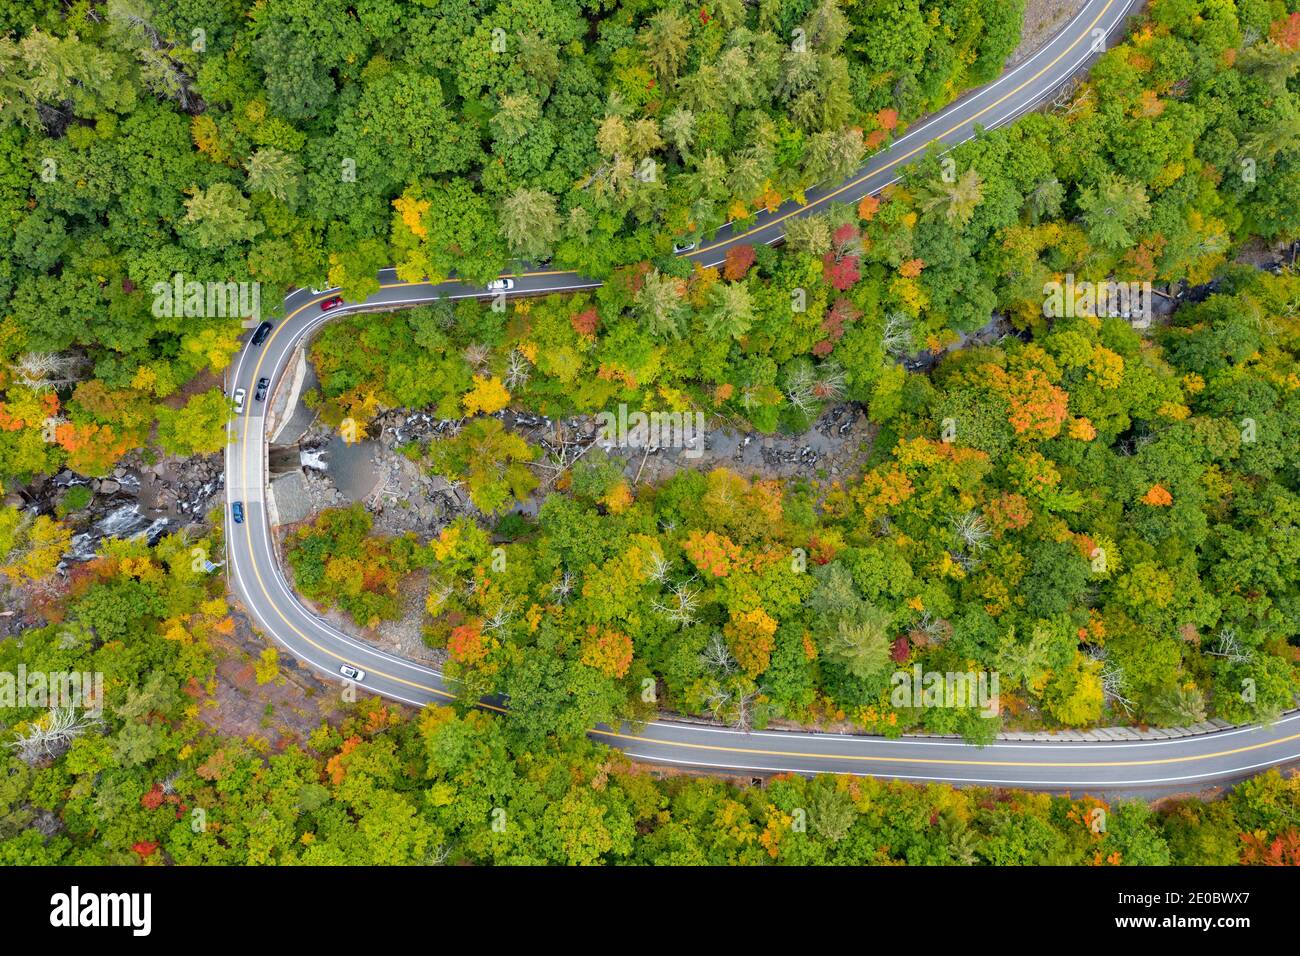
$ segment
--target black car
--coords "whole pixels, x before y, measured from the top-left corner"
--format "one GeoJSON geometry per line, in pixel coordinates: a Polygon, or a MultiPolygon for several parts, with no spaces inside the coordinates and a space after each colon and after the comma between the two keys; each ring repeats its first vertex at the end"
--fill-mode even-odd
{"type": "Polygon", "coordinates": [[[265,341],[273,326],[271,322],[263,322],[258,327],[254,333],[251,340],[251,345],[260,345],[265,341]]]}
{"type": "Polygon", "coordinates": [[[269,383],[268,377],[263,377],[258,380],[255,392],[255,400],[260,402],[264,400],[266,396],[269,383]]]}

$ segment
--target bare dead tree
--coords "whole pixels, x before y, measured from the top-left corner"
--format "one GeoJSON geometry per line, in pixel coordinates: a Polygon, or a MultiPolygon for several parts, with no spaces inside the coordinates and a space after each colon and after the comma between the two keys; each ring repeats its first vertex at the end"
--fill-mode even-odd
{"type": "Polygon", "coordinates": [[[436,866],[444,865],[449,857],[451,851],[449,847],[444,844],[438,844],[427,851],[424,861],[425,865],[436,866]]]}
{"type": "Polygon", "coordinates": [[[509,353],[504,383],[508,389],[513,391],[526,385],[531,375],[531,365],[525,355],[516,348],[509,353]]]}
{"type": "Polygon", "coordinates": [[[102,723],[100,718],[87,711],[79,711],[70,707],[50,709],[45,716],[31,723],[23,730],[18,732],[14,741],[10,742],[10,746],[17,751],[18,758],[32,766],[44,760],[57,758],[69,748],[73,741],[92,728],[102,723]]]}
{"type": "Polygon", "coordinates": [[[564,571],[561,576],[560,580],[552,584],[550,592],[557,604],[563,604],[573,591],[574,583],[573,577],[568,571],[564,571]]]}
{"type": "Polygon", "coordinates": [[[1133,712],[1134,702],[1124,694],[1125,679],[1122,669],[1112,664],[1106,664],[1101,673],[1101,680],[1104,697],[1113,704],[1118,704],[1128,715],[1133,712]]]}
{"type": "Polygon", "coordinates": [[[753,713],[757,699],[764,690],[760,687],[756,687],[735,695],[735,707],[732,725],[738,729],[746,732],[752,729],[753,713]]]}
{"type": "Polygon", "coordinates": [[[694,623],[696,611],[698,607],[698,591],[690,586],[689,581],[671,586],[666,601],[656,598],[652,604],[652,609],[664,615],[675,623],[684,626],[694,623]]]}
{"type": "Polygon", "coordinates": [[[887,318],[882,333],[882,348],[885,353],[896,358],[909,353],[913,350],[914,339],[912,319],[904,311],[894,311],[887,318]]]}
{"type": "Polygon", "coordinates": [[[1091,87],[1085,89],[1079,94],[1079,81],[1072,79],[1061,87],[1050,103],[1052,112],[1069,117],[1081,111],[1091,102],[1093,93],[1091,87]]]}
{"type": "Polygon", "coordinates": [[[462,354],[466,362],[476,369],[481,369],[486,365],[490,357],[491,353],[490,349],[487,345],[477,343],[467,346],[462,354]]]}
{"type": "Polygon", "coordinates": [[[952,635],[953,629],[951,624],[946,619],[934,617],[926,610],[908,632],[913,642],[921,646],[931,646],[943,643],[952,635]]]}
{"type": "Polygon", "coordinates": [[[657,551],[651,555],[647,572],[648,580],[661,584],[666,583],[671,567],[670,563],[661,552],[657,551]]]}
{"type": "Polygon", "coordinates": [[[714,682],[705,698],[705,705],[712,717],[720,722],[725,722],[724,715],[732,699],[732,694],[719,683],[714,682]]]}
{"type": "Polygon", "coordinates": [[[1089,658],[1102,664],[1100,676],[1104,698],[1106,701],[1123,709],[1126,714],[1132,714],[1135,704],[1126,694],[1126,678],[1122,667],[1109,661],[1106,649],[1103,645],[1089,645],[1086,649],[1086,653],[1089,658]]]}
{"type": "Polygon", "coordinates": [[[1249,663],[1253,658],[1253,650],[1243,647],[1237,632],[1232,628],[1222,628],[1217,636],[1214,645],[1205,651],[1208,655],[1222,657],[1233,663],[1249,663]]]}
{"type": "Polygon", "coordinates": [[[1126,677],[1122,668],[1114,663],[1107,661],[1103,665],[1100,676],[1104,699],[1114,705],[1118,705],[1127,714],[1132,714],[1135,705],[1132,699],[1126,695],[1126,677]]]}
{"type": "Polygon", "coordinates": [[[838,363],[828,362],[819,367],[814,389],[815,396],[821,401],[837,401],[842,397],[847,385],[847,373],[838,363]]]}
{"type": "Polygon", "coordinates": [[[507,626],[512,618],[513,614],[511,609],[506,603],[497,608],[495,612],[488,618],[484,622],[482,626],[483,630],[495,632],[502,630],[507,626]]]}
{"type": "Polygon", "coordinates": [[[597,446],[598,442],[592,441],[585,445],[579,443],[561,440],[559,448],[552,451],[550,457],[554,460],[534,462],[533,467],[543,469],[548,473],[545,477],[547,487],[553,486],[565,472],[569,470],[577,461],[593,448],[597,446]],[[578,449],[577,454],[570,455],[574,448],[578,449]]]}
{"type": "Polygon", "coordinates": [[[970,551],[982,551],[987,549],[992,535],[983,517],[977,511],[969,511],[957,517],[950,517],[949,521],[953,526],[957,536],[970,551]]]}
{"type": "Polygon", "coordinates": [[[738,665],[721,633],[714,632],[709,638],[700,655],[701,665],[718,674],[725,675],[733,673],[738,665]]]}
{"type": "Polygon", "coordinates": [[[838,400],[842,395],[848,379],[842,368],[835,363],[829,362],[817,368],[803,367],[796,370],[786,382],[785,397],[790,404],[804,414],[811,416],[818,412],[823,402],[838,400]]]}
{"type": "Polygon", "coordinates": [[[47,352],[30,352],[21,356],[9,366],[18,382],[30,388],[38,390],[69,385],[79,380],[77,374],[82,364],[79,358],[70,354],[47,352]]]}
{"type": "Polygon", "coordinates": [[[705,708],[714,720],[731,725],[745,732],[752,728],[755,705],[758,698],[764,691],[761,687],[731,689],[719,682],[714,682],[705,697],[705,708]]]}

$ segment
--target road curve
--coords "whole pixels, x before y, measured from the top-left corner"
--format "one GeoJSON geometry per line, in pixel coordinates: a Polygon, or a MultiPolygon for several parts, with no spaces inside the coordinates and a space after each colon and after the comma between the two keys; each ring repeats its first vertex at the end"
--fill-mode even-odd
{"type": "MultiPolygon", "coordinates": [[[[1012,786],[1041,789],[1181,790],[1244,776],[1263,768],[1300,759],[1300,713],[1290,713],[1273,725],[1236,728],[1193,737],[1134,742],[1001,741],[979,748],[948,738],[909,737],[893,740],[867,736],[777,731],[748,732],[695,722],[655,721],[640,729],[597,727],[591,735],[640,760],[734,773],[837,772],[926,781],[1012,786]]],[[[285,300],[285,315],[261,347],[245,346],[228,378],[228,389],[247,389],[245,413],[232,422],[226,456],[227,500],[243,502],[244,522],[236,525],[228,515],[226,540],[229,584],[259,626],[305,665],[336,680],[344,663],[366,671],[363,691],[416,705],[455,699],[439,671],[379,650],[334,628],[306,609],[287,583],[278,562],[265,505],[267,473],[265,404],[253,400],[254,385],[262,376],[278,383],[300,341],[337,315],[447,299],[488,296],[484,289],[453,281],[438,284],[401,282],[387,269],[380,274],[381,289],[363,303],[348,303],[322,314],[318,304],[330,295],[297,289],[285,300]]],[[[1097,55],[1103,39],[1118,34],[1138,0],[1087,0],[1081,12],[1044,47],[990,85],[974,91],[912,129],[866,163],[848,183],[808,190],[804,206],[791,203],[759,215],[747,231],[726,226],[687,257],[708,266],[719,264],[732,244],[781,241],[785,219],[823,209],[831,202],[853,202],[897,180],[897,169],[924,152],[932,141],[950,147],[1033,109],[1097,55]]],[[[593,288],[601,283],[564,271],[515,272],[513,296],[593,288]]]]}

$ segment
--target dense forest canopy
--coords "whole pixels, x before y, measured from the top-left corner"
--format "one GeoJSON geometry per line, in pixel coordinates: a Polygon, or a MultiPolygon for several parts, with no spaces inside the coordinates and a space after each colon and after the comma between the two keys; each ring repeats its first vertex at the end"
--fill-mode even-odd
{"type": "MultiPolygon", "coordinates": [[[[473,301],[349,319],[327,328],[313,345],[325,420],[368,420],[379,407],[431,407],[448,419],[516,403],[557,415],[618,407],[704,410],[763,431],[803,432],[826,407],[845,398],[865,402],[876,433],[866,474],[829,491],[823,479],[781,488],[728,473],[678,476],[662,488],[632,491],[620,470],[593,456],[574,469],[567,496],[548,500],[532,533],[514,532],[509,573],[471,587],[488,563],[488,541],[452,530],[435,546],[429,639],[476,688],[528,698],[530,721],[575,726],[643,709],[641,682],[659,681],[671,708],[733,719],[844,719],[891,734],[912,725],[986,740],[999,727],[976,707],[902,712],[889,705],[891,676],[901,666],[1000,672],[1007,714],[1060,727],[1127,721],[1165,725],[1266,718],[1290,707],[1296,687],[1300,449],[1295,432],[1298,286],[1293,269],[1274,276],[1232,261],[1254,239],[1296,236],[1297,143],[1265,149],[1300,112],[1293,78],[1300,63],[1300,14],[1242,4],[1237,17],[1162,2],[1126,43],[1105,55],[1071,102],[914,165],[884,196],[791,222],[783,248],[735,246],[720,269],[650,261],[621,269],[598,291],[517,303],[508,315],[473,301]],[[1096,309],[1044,316],[1047,288],[1120,276],[1168,292],[1213,283],[1160,321],[1096,309]],[[992,344],[963,340],[998,312],[1019,331],[992,344]],[[929,374],[906,370],[905,359],[956,344],[929,374]],[[550,613],[500,626],[500,608],[531,606],[550,613]],[[795,549],[813,556],[809,574],[789,573],[795,549]],[[559,656],[575,670],[542,682],[534,668],[557,670],[559,656]],[[555,602],[558,583],[570,581],[572,599],[555,602]]],[[[433,473],[465,481],[483,512],[500,512],[534,488],[524,464],[536,454],[486,419],[417,453],[433,473]]],[[[337,586],[312,568],[318,597],[337,586]]],[[[376,596],[397,584],[374,579],[376,596]]]]}
{"type": "MultiPolygon", "coordinates": [[[[1234,721],[1268,719],[1293,706],[1300,579],[1300,446],[1284,423],[1300,412],[1298,382],[1300,281],[1239,268],[1202,304],[1186,306],[1153,342],[1119,318],[1059,320],[1040,340],[961,349],[933,371],[882,375],[867,404],[876,432],[864,474],[846,480],[752,481],[725,468],[680,472],[659,487],[632,486],[621,459],[592,451],[558,481],[534,522],[508,514],[490,535],[472,523],[456,523],[428,545],[374,536],[365,510],[329,512],[290,539],[289,561],[302,592],[367,624],[399,616],[401,581],[418,570],[429,573],[426,641],[450,653],[449,671],[477,694],[508,693],[533,733],[578,732],[599,721],[654,713],[643,693],[647,680],[661,689],[653,705],[762,726],[771,720],[848,721],[887,734],[915,726],[986,741],[1006,722],[1082,727],[1100,722],[1188,726],[1212,714],[1234,721]],[[959,709],[891,706],[894,674],[915,665],[936,673],[976,671],[1000,673],[1001,715],[991,715],[974,700],[959,709]]],[[[524,466],[538,451],[488,417],[409,452],[433,473],[463,481],[485,514],[500,514],[538,483],[524,466]]]]}
{"type": "MultiPolygon", "coordinates": [[[[789,219],[790,248],[813,257],[785,256],[768,281],[734,284],[749,269],[738,249],[719,286],[669,254],[672,243],[796,194],[800,183],[841,174],[918,114],[992,74],[1014,45],[1020,12],[1014,3],[720,4],[706,19],[678,4],[585,9],[566,4],[467,8],[361,4],[331,12],[276,0],[242,14],[235,6],[171,7],[9,7],[12,36],[0,45],[5,113],[1,212],[16,238],[1,262],[0,480],[8,484],[67,465],[101,475],[126,451],[150,440],[160,398],[169,402],[165,453],[219,450],[218,395],[179,398],[183,386],[222,371],[238,347],[236,321],[154,313],[152,286],[177,274],[196,281],[262,282],[268,314],[292,285],[338,283],[353,298],[374,290],[376,269],[395,264],[408,278],[466,269],[481,281],[517,255],[542,256],[599,277],[622,265],[583,324],[608,328],[592,350],[558,337],[532,384],[543,404],[598,408],[628,382],[720,389],[730,410],[764,429],[802,419],[789,382],[843,381],[849,398],[866,399],[889,351],[943,346],[1003,307],[1032,322],[1044,282],[1068,273],[1095,279],[1203,282],[1248,236],[1287,237],[1298,230],[1294,17],[1283,2],[1157,3],[1144,27],[1096,66],[1093,83],[1068,108],[1027,118],[961,149],[956,169],[934,160],[917,166],[890,196],[828,218],[789,219]],[[816,144],[847,132],[865,139],[839,172],[804,169],[808,157],[835,155],[816,144]],[[804,130],[792,101],[835,102],[818,84],[843,82],[842,110],[804,130]],[[602,191],[592,181],[652,154],[655,177],[602,191]],[[748,90],[754,102],[730,105],[694,90],[702,76],[729,93],[748,90]],[[657,35],[682,36],[670,81],[651,61],[676,47],[657,35]],[[798,29],[809,46],[799,55],[777,38],[798,29]],[[516,99],[539,114],[506,124],[516,99]],[[507,52],[493,53],[496,28],[507,31],[507,52]],[[663,131],[688,113],[679,142],[663,131]],[[809,370],[805,357],[831,360],[826,371],[809,370]],[[670,349],[685,334],[699,347],[670,349]]],[[[442,350],[443,316],[414,330],[428,352],[394,368],[374,400],[450,409],[472,386],[473,364],[442,350]]],[[[489,345],[504,330],[488,315],[452,333],[489,345]]],[[[326,389],[338,394],[360,377],[352,374],[326,389]]]]}
{"type": "MultiPolygon", "coordinates": [[[[292,286],[335,284],[356,299],[374,290],[376,269],[395,264],[409,279],[458,272],[484,282],[517,257],[547,257],[599,277],[616,265],[670,252],[673,242],[784,201],[812,182],[843,177],[906,121],[995,76],[1018,39],[1021,3],[1001,0],[859,4],[721,1],[706,8],[676,3],[473,2],[171,2],[116,0],[106,4],[8,3],[0,16],[0,214],[15,240],[0,262],[0,359],[84,349],[96,380],[121,403],[167,397],[202,370],[219,372],[237,347],[235,323],[154,315],[149,289],[177,273],[197,281],[260,281],[268,309],[292,286]]],[[[88,396],[73,408],[73,429],[59,441],[90,468],[140,440],[144,422],[102,422],[88,396]]],[[[36,447],[6,461],[5,472],[22,476],[50,468],[36,447]]]]}
{"type": "MultiPolygon", "coordinates": [[[[0,865],[245,864],[385,865],[434,863],[751,865],[770,864],[952,864],[1035,865],[1294,864],[1300,860],[1300,779],[1284,780],[1276,771],[1244,783],[1223,801],[1177,800],[1156,812],[1139,802],[831,777],[777,777],[762,788],[691,776],[660,778],[606,748],[580,738],[520,738],[511,725],[484,713],[431,706],[411,720],[376,699],[363,700],[298,743],[276,738],[281,717],[247,739],[213,734],[206,721],[218,705],[215,641],[230,629],[219,577],[192,570],[191,547],[219,549],[220,541],[166,539],[152,550],[138,543],[113,545],[66,592],[57,621],[0,644],[0,667],[99,670],[107,676],[103,712],[56,729],[40,724],[38,707],[21,711],[23,748],[0,747],[0,865]]],[[[257,663],[259,685],[278,680],[274,655],[257,663]]]]}

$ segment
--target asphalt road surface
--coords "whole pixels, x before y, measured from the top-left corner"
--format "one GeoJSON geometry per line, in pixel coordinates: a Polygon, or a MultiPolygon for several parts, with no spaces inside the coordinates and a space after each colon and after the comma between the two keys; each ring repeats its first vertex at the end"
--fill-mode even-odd
{"type": "MultiPolygon", "coordinates": [[[[693,722],[656,721],[640,729],[598,727],[591,735],[640,760],[742,774],[839,772],[915,780],[1037,788],[1177,791],[1246,776],[1263,768],[1300,759],[1300,715],[1292,712],[1270,727],[1243,727],[1192,737],[1140,742],[998,742],[982,748],[943,738],[905,737],[898,739],[805,732],[750,732],[693,722]]],[[[246,346],[230,374],[227,389],[246,388],[245,412],[233,421],[225,465],[228,503],[243,502],[244,522],[227,521],[228,576],[234,590],[258,625],[294,656],[323,675],[341,680],[339,668],[345,664],[367,672],[360,690],[417,705],[454,699],[454,691],[437,671],[377,649],[334,628],[303,607],[280,570],[265,509],[266,466],[265,404],[254,400],[255,383],[263,376],[277,384],[299,342],[324,322],[357,310],[377,310],[445,298],[488,297],[486,290],[454,281],[437,284],[402,282],[385,269],[379,291],[363,303],[348,303],[323,313],[318,304],[335,293],[298,289],[285,299],[285,316],[262,346],[246,346]]],[[[848,183],[808,190],[805,206],[792,203],[758,216],[751,228],[740,233],[728,225],[686,256],[705,265],[720,264],[733,243],[780,242],[787,218],[824,210],[830,201],[853,202],[897,180],[900,167],[922,154],[933,140],[950,147],[1034,109],[1089,63],[1122,28],[1137,0],[1090,0],[1051,42],[991,84],[974,91],[912,129],[870,160],[848,183]]],[[[600,284],[569,271],[516,272],[511,296],[591,288],[600,284]]]]}

